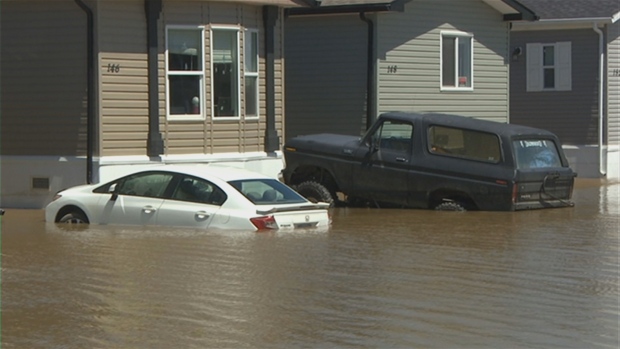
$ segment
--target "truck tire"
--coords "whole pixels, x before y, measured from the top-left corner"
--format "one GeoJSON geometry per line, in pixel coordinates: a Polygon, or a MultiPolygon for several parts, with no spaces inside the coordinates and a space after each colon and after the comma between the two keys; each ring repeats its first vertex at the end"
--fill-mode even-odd
{"type": "Polygon", "coordinates": [[[334,204],[334,198],[328,189],[323,185],[315,181],[306,181],[301,183],[296,186],[296,191],[307,199],[312,202],[322,202],[329,203],[331,208],[334,204]]]}
{"type": "Polygon", "coordinates": [[[435,207],[435,210],[442,211],[466,211],[466,209],[463,205],[458,202],[452,201],[445,201],[435,207]]]}

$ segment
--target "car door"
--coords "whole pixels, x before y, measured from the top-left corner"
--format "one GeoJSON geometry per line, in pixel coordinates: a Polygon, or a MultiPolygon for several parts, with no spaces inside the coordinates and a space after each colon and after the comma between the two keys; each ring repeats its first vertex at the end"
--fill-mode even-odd
{"type": "Polygon", "coordinates": [[[129,224],[150,225],[155,224],[159,209],[164,200],[165,193],[174,175],[166,172],[150,172],[148,171],[139,173],[123,178],[116,183],[112,183],[108,189],[112,193],[110,198],[104,197],[99,201],[102,207],[100,221],[103,224],[129,224]]]}
{"type": "MultiPolygon", "coordinates": [[[[180,175],[175,179],[171,196],[162,203],[157,218],[157,222],[159,225],[191,227],[205,229],[212,223],[226,198],[225,193],[218,187],[212,183],[203,179],[187,175],[180,175]]],[[[220,219],[227,219],[227,217],[217,217],[220,219]]]]}
{"type": "Polygon", "coordinates": [[[411,165],[412,149],[413,125],[405,121],[385,119],[361,143],[360,148],[356,151],[355,156],[358,168],[354,170],[353,182],[357,192],[374,201],[402,205],[406,204],[408,187],[408,172],[411,165]]]}

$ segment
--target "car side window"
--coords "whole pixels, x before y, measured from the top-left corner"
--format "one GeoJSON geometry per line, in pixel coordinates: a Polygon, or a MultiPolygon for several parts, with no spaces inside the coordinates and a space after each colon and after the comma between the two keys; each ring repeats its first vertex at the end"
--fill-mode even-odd
{"type": "Polygon", "coordinates": [[[406,153],[411,151],[412,141],[413,125],[409,123],[392,120],[385,120],[372,136],[372,143],[379,149],[388,150],[406,153]]]}
{"type": "Polygon", "coordinates": [[[120,195],[139,196],[147,197],[162,198],[166,189],[170,183],[173,175],[169,173],[161,173],[152,172],[148,173],[140,173],[127,177],[118,183],[117,193],[120,195]]]}
{"type": "Polygon", "coordinates": [[[179,182],[172,195],[172,199],[190,202],[210,204],[213,205],[221,205],[226,201],[227,197],[225,193],[217,186],[205,180],[199,178],[188,176],[184,176],[179,182]]]}

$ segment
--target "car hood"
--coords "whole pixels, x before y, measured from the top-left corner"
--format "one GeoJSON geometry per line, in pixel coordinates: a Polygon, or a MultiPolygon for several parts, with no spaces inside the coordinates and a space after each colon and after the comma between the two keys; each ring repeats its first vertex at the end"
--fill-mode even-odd
{"type": "Polygon", "coordinates": [[[82,192],[90,190],[92,190],[98,186],[100,184],[83,184],[85,185],[81,185],[72,187],[65,189],[62,190],[58,192],[59,194],[73,192],[82,192]]]}
{"type": "Polygon", "coordinates": [[[361,137],[326,133],[318,134],[299,136],[288,141],[285,145],[285,151],[302,151],[319,152],[338,153],[342,152],[344,148],[356,147],[359,143],[361,137]]]}

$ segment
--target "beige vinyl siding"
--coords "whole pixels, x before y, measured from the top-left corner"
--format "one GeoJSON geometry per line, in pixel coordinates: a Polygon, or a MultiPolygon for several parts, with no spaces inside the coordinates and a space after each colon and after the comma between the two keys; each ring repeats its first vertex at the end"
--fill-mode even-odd
{"type": "MultiPolygon", "coordinates": [[[[160,128],[165,144],[165,155],[191,154],[235,153],[263,151],[266,124],[264,34],[262,19],[262,7],[235,3],[164,0],[159,23],[159,102],[160,128]],[[245,28],[258,30],[260,55],[259,64],[259,118],[247,119],[242,116],[235,120],[217,120],[212,117],[211,102],[212,97],[211,86],[210,32],[211,26],[236,26],[240,31],[240,65],[243,69],[243,36],[245,28]],[[166,118],[166,82],[165,51],[167,26],[200,26],[205,28],[204,51],[205,55],[204,98],[206,116],[204,120],[170,120],[166,118]]],[[[148,134],[148,80],[146,42],[146,22],[142,0],[131,0],[119,2],[102,2],[99,13],[100,29],[101,119],[102,140],[102,156],[129,155],[145,155],[148,134]],[[120,72],[108,72],[108,64],[120,65],[120,72]]],[[[281,135],[283,127],[282,121],[283,105],[282,85],[283,73],[281,36],[282,28],[280,20],[276,28],[276,112],[277,130],[281,135]]],[[[243,116],[244,103],[243,70],[240,74],[241,111],[243,116]]]]}
{"type": "Polygon", "coordinates": [[[101,136],[100,140],[101,156],[136,155],[145,155],[148,132],[148,92],[146,38],[146,26],[144,4],[142,0],[128,0],[126,1],[99,1],[98,6],[98,31],[100,86],[100,120],[101,136]]]}
{"type": "Polygon", "coordinates": [[[608,64],[607,68],[608,72],[608,116],[609,120],[608,133],[608,143],[611,145],[620,145],[620,59],[620,20],[609,26],[608,29],[608,64]]]}
{"type": "Polygon", "coordinates": [[[4,1],[0,5],[0,41],[2,45],[0,52],[0,108],[1,123],[0,146],[2,155],[86,156],[86,75],[86,15],[73,0],[39,1],[4,1]]]}
{"type": "MultiPolygon", "coordinates": [[[[199,121],[183,121],[165,120],[162,131],[166,134],[166,154],[227,153],[235,153],[264,151],[264,136],[266,124],[265,81],[264,34],[262,19],[262,7],[231,3],[182,1],[166,1],[164,5],[163,17],[165,25],[201,25],[205,27],[205,87],[206,119],[199,121]],[[245,101],[243,79],[244,32],[246,28],[258,30],[259,43],[259,119],[242,117],[235,120],[218,120],[213,118],[211,107],[212,94],[209,49],[211,40],[210,35],[212,26],[230,26],[239,28],[240,80],[241,114],[244,114],[244,105],[245,101]],[[185,16],[191,12],[193,16],[185,16]]],[[[282,51],[280,34],[276,38],[276,101],[277,131],[282,134],[282,95],[277,93],[282,90],[282,51]]],[[[165,57],[161,54],[162,66],[161,75],[165,75],[163,61],[165,57]]],[[[281,22],[277,23],[276,32],[281,33],[281,22]]],[[[162,112],[165,116],[165,103],[162,112]]]]}
{"type": "Polygon", "coordinates": [[[405,13],[390,13],[379,16],[378,36],[378,111],[383,112],[396,110],[405,111],[454,113],[474,117],[505,122],[508,116],[508,66],[506,59],[508,52],[508,24],[504,22],[501,14],[480,0],[414,0],[407,4],[405,13]],[[442,31],[459,32],[473,34],[474,44],[473,91],[441,91],[440,70],[440,43],[442,31]],[[391,71],[387,67],[395,67],[397,72],[391,71]]]}

